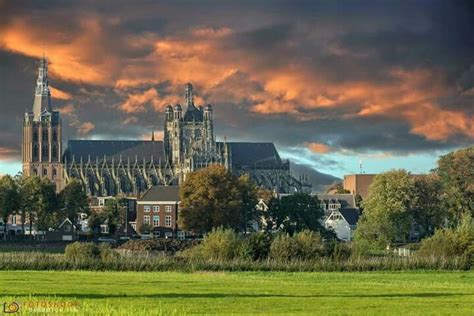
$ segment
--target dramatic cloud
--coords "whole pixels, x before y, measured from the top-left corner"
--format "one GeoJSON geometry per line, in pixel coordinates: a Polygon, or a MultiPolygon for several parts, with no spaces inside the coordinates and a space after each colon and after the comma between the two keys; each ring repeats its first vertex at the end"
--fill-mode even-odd
{"type": "MultiPolygon", "coordinates": [[[[402,4],[398,2],[263,1],[243,3],[204,1],[184,3],[138,1],[131,6],[125,1],[46,2],[24,1],[0,2],[0,50],[2,81],[0,91],[2,132],[0,136],[0,148],[5,148],[18,158],[23,111],[31,106],[38,58],[45,52],[50,62],[50,79],[55,106],[63,115],[65,139],[80,137],[137,139],[150,135],[150,130],[162,130],[163,111],[167,104],[182,103],[183,85],[192,81],[197,95],[196,104],[214,104],[216,135],[236,140],[257,141],[273,141],[287,154],[297,148],[315,162],[318,155],[387,155],[394,156],[441,151],[471,144],[474,140],[474,36],[474,10],[470,2],[419,1],[402,4]]],[[[0,159],[8,154],[0,152],[0,159]]]]}

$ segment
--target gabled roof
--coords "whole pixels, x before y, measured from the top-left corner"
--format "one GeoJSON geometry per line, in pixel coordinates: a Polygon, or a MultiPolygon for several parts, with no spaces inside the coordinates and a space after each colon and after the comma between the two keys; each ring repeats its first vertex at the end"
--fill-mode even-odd
{"type": "Polygon", "coordinates": [[[143,202],[176,201],[176,202],[180,201],[179,194],[179,186],[153,186],[147,191],[143,195],[138,201],[143,202]]]}
{"type": "Polygon", "coordinates": [[[341,204],[341,208],[357,208],[355,201],[355,196],[352,194],[316,194],[318,198],[321,202],[328,203],[339,203],[341,204]]]}
{"type": "Polygon", "coordinates": [[[148,163],[153,157],[153,161],[158,162],[161,158],[161,161],[165,162],[164,146],[162,141],[134,141],[112,140],[69,140],[63,157],[70,163],[74,157],[75,162],[79,162],[82,158],[83,162],[87,162],[90,156],[91,161],[95,161],[97,158],[102,161],[105,155],[108,162],[113,159],[117,164],[121,158],[123,162],[127,162],[128,159],[133,162],[136,158],[140,164],[145,159],[148,163]]]}
{"type": "Polygon", "coordinates": [[[228,144],[230,149],[232,164],[239,167],[247,167],[270,166],[281,166],[283,162],[282,161],[273,143],[242,142],[230,142],[226,144],[228,144]]]}
{"type": "Polygon", "coordinates": [[[74,229],[76,228],[72,222],[69,218],[66,218],[58,227],[58,229],[62,229],[61,228],[64,224],[69,223],[73,228],[74,229]]]}
{"type": "Polygon", "coordinates": [[[343,209],[338,210],[348,223],[350,225],[355,226],[357,223],[359,219],[360,215],[360,213],[358,209],[350,208],[347,208],[343,209]]]}

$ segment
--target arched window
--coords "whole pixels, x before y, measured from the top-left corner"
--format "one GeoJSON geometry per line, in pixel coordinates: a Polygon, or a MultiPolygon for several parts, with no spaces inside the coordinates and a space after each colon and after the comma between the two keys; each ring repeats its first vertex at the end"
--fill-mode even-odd
{"type": "Polygon", "coordinates": [[[42,158],[43,160],[47,160],[49,155],[48,150],[48,146],[47,144],[43,144],[42,147],[42,158]]]}
{"type": "Polygon", "coordinates": [[[58,146],[54,145],[52,147],[52,155],[51,159],[56,161],[57,159],[57,147],[58,146]]]}
{"type": "Polygon", "coordinates": [[[38,159],[38,145],[35,144],[33,148],[33,157],[34,159],[38,159]]]}
{"type": "Polygon", "coordinates": [[[33,132],[33,141],[37,142],[38,140],[38,131],[35,129],[33,132]]]}
{"type": "Polygon", "coordinates": [[[43,176],[47,176],[48,175],[48,171],[45,167],[43,170],[43,176]]]}
{"type": "Polygon", "coordinates": [[[47,130],[43,130],[42,133],[42,141],[44,142],[48,142],[48,132],[47,130]]]}

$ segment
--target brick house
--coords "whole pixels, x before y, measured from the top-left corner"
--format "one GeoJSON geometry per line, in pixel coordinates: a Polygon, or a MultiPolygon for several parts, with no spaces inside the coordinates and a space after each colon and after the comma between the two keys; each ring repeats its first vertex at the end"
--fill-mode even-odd
{"type": "Polygon", "coordinates": [[[137,202],[137,207],[136,226],[138,234],[143,234],[142,229],[143,225],[149,225],[151,231],[155,237],[173,237],[178,235],[178,229],[177,222],[180,202],[179,197],[179,186],[153,186],[145,192],[141,198],[137,202]]]}

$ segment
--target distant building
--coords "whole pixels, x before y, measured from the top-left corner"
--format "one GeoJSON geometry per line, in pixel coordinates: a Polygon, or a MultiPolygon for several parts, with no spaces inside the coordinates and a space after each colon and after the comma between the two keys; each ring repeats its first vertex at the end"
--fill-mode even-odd
{"type": "MultiPolygon", "coordinates": [[[[351,174],[344,176],[343,184],[343,188],[349,192],[354,195],[360,195],[365,200],[368,195],[369,188],[374,179],[377,174],[351,174]]],[[[418,174],[411,174],[412,177],[415,178],[423,176],[424,175],[418,174]]]]}
{"type": "Polygon", "coordinates": [[[349,208],[340,209],[331,211],[330,215],[324,220],[324,225],[326,229],[333,229],[339,239],[347,241],[351,241],[359,219],[360,213],[359,209],[349,208]]]}
{"type": "Polygon", "coordinates": [[[351,194],[356,195],[360,195],[364,200],[367,196],[369,187],[373,180],[376,174],[350,174],[350,175],[344,175],[343,186],[344,189],[350,191],[351,194]]]}
{"type": "Polygon", "coordinates": [[[154,186],[149,189],[144,194],[137,202],[136,231],[141,234],[144,225],[151,227],[150,232],[156,237],[168,237],[181,236],[178,233],[178,226],[177,224],[180,200],[179,195],[179,186],[154,186]]]}

